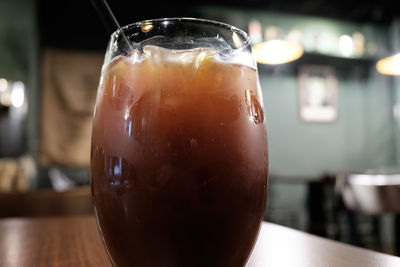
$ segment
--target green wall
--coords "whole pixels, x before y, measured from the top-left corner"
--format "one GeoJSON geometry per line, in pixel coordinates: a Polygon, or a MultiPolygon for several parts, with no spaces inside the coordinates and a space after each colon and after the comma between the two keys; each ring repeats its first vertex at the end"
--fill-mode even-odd
{"type": "Polygon", "coordinates": [[[381,167],[394,164],[395,156],[392,117],[391,113],[392,107],[391,99],[392,93],[388,79],[376,73],[372,70],[368,78],[358,77],[340,79],[340,72],[337,72],[339,80],[338,87],[338,119],[331,123],[312,123],[304,122],[300,119],[298,109],[298,89],[296,76],[282,75],[277,74],[269,75],[260,70],[260,79],[264,100],[269,142],[270,164],[270,174],[281,176],[299,176],[307,178],[315,178],[326,173],[333,174],[345,170],[360,170],[381,167]]]}
{"type": "Polygon", "coordinates": [[[256,19],[264,26],[277,26],[283,33],[295,28],[303,32],[306,55],[294,63],[273,67],[259,66],[260,79],[264,100],[269,141],[270,163],[270,173],[275,176],[298,177],[309,179],[316,179],[325,174],[334,174],[347,170],[359,171],[396,165],[396,148],[395,127],[392,110],[395,93],[392,78],[378,74],[375,69],[376,59],[389,53],[391,47],[388,27],[366,23],[360,23],[300,15],[272,13],[250,9],[244,9],[204,6],[199,9],[210,19],[222,20],[245,30],[251,20],[256,19]],[[311,64],[329,66],[335,69],[338,80],[338,119],[331,123],[309,123],[301,120],[299,115],[297,69],[304,64],[310,64],[306,57],[314,56],[311,64]],[[314,51],[309,43],[313,32],[338,36],[360,32],[365,36],[366,43],[376,47],[375,52],[366,52],[360,59],[342,57],[338,51],[328,50],[314,51]]]}
{"type": "Polygon", "coordinates": [[[37,152],[38,120],[39,99],[38,86],[39,72],[38,55],[38,37],[37,22],[35,6],[35,0],[0,0],[0,76],[10,80],[19,80],[24,82],[27,90],[28,104],[28,109],[25,133],[27,141],[26,146],[26,151],[35,157],[37,152]]]}
{"type": "MultiPolygon", "coordinates": [[[[398,82],[392,78],[380,75],[374,69],[374,58],[370,56],[367,60],[361,61],[342,59],[329,60],[329,65],[336,69],[338,78],[339,100],[338,119],[331,123],[308,123],[301,121],[298,112],[297,68],[303,63],[302,58],[297,62],[274,68],[259,67],[260,77],[264,99],[269,139],[270,163],[271,174],[279,176],[299,176],[307,178],[315,178],[325,173],[334,173],[345,170],[360,170],[396,164],[396,155],[400,154],[398,131],[399,127],[392,117],[393,104],[400,93],[398,82]]],[[[30,108],[27,122],[28,150],[35,155],[37,149],[37,115],[39,104],[37,85],[38,77],[38,52],[37,28],[35,16],[34,0],[1,0],[0,5],[0,76],[16,80],[23,80],[27,85],[30,108]]],[[[252,18],[258,18],[263,25],[273,24],[280,27],[285,31],[294,27],[306,31],[311,27],[316,27],[321,31],[325,30],[339,34],[350,34],[355,31],[363,32],[368,40],[374,40],[378,45],[377,57],[389,52],[392,44],[384,28],[376,25],[354,23],[321,18],[238,9],[237,8],[204,7],[194,7],[207,18],[222,20],[244,29],[252,18]]],[[[322,55],[313,63],[321,65],[334,53],[326,56],[322,55]]]]}
{"type": "Polygon", "coordinates": [[[11,80],[21,80],[25,82],[29,81],[30,60],[31,58],[34,40],[36,40],[35,20],[34,5],[34,0],[1,0],[0,3],[0,76],[4,77],[11,80]]]}

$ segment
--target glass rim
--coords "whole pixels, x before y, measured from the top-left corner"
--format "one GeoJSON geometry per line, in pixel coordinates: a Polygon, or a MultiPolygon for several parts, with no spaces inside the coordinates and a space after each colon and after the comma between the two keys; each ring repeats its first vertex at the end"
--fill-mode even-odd
{"type": "Polygon", "coordinates": [[[215,26],[240,34],[245,41],[238,47],[232,49],[237,50],[242,49],[250,45],[250,39],[248,34],[244,31],[234,26],[227,23],[221,22],[214,20],[200,18],[186,17],[168,17],[166,18],[160,18],[144,20],[127,24],[116,30],[110,35],[110,40],[115,39],[119,35],[121,31],[125,32],[130,29],[137,27],[138,29],[143,23],[158,22],[166,21],[189,22],[202,23],[215,26]]]}

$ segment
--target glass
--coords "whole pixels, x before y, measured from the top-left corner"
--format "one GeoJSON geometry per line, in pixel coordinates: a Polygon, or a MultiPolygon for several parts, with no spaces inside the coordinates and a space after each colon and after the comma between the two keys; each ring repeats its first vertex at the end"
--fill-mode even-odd
{"type": "Polygon", "coordinates": [[[268,161],[266,128],[264,122],[263,103],[256,68],[246,33],[227,24],[197,19],[173,18],[139,22],[124,27],[113,34],[108,47],[101,76],[93,124],[91,166],[93,200],[99,228],[109,255],[114,266],[163,267],[228,267],[244,266],[255,243],[266,205],[268,161]]]}

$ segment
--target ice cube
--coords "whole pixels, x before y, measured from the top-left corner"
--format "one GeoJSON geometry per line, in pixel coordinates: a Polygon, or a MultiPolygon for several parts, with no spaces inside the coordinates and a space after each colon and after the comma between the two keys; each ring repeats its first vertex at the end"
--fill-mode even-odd
{"type": "Polygon", "coordinates": [[[196,67],[202,61],[204,57],[209,56],[213,56],[217,53],[214,49],[208,48],[199,48],[180,50],[175,50],[163,48],[156,46],[148,45],[143,48],[144,53],[146,57],[151,57],[154,64],[155,63],[170,63],[187,65],[190,64],[194,64],[196,67]]]}

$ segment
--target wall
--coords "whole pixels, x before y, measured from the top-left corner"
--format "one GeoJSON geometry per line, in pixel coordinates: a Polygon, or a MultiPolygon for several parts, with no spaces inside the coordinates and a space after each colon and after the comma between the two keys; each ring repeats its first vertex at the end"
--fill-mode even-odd
{"type": "MultiPolygon", "coordinates": [[[[396,153],[397,157],[396,161],[399,166],[400,164],[400,76],[396,76],[392,78],[394,91],[393,101],[394,107],[394,114],[396,145],[396,153]]],[[[400,53],[400,18],[397,18],[393,23],[390,30],[391,42],[391,49],[393,53],[400,53]]]]}
{"type": "Polygon", "coordinates": [[[36,41],[34,0],[21,0],[17,1],[7,0],[2,0],[0,3],[0,75],[11,80],[20,80],[27,82],[29,79],[30,59],[35,39],[36,41]]]}
{"type": "Polygon", "coordinates": [[[297,76],[281,74],[275,75],[264,74],[260,69],[260,78],[264,99],[268,133],[269,137],[270,167],[271,173],[280,176],[297,176],[314,178],[327,173],[333,174],[345,170],[361,170],[381,167],[393,164],[395,160],[394,153],[394,144],[391,113],[391,90],[389,80],[371,70],[368,77],[356,76],[344,78],[344,74],[336,68],[338,79],[338,119],[331,123],[309,123],[301,121],[299,114],[297,76]]]}
{"type": "MultiPolygon", "coordinates": [[[[26,124],[22,134],[24,139],[26,139],[26,146],[24,150],[35,156],[37,149],[37,127],[38,123],[37,116],[37,111],[39,106],[37,86],[38,80],[38,49],[38,44],[35,3],[35,0],[20,0],[16,1],[10,0],[0,0],[0,76],[7,79],[23,81],[27,90],[28,106],[29,111],[27,114],[26,124]]],[[[3,125],[1,130],[3,136],[7,136],[9,130],[7,125],[3,125]]]]}
{"type": "MultiPolygon", "coordinates": [[[[323,124],[301,122],[298,113],[297,69],[302,62],[302,58],[294,65],[266,69],[259,65],[261,83],[264,97],[269,140],[271,174],[279,176],[298,176],[315,178],[325,173],[334,173],[344,170],[361,170],[395,164],[396,149],[393,129],[392,108],[392,99],[395,94],[392,90],[392,79],[375,73],[373,57],[363,61],[352,68],[353,60],[340,59],[338,64],[335,60],[329,64],[336,69],[339,81],[339,116],[336,122],[323,124]],[[340,69],[344,65],[350,65],[344,70],[340,69]]],[[[37,33],[34,0],[22,0],[18,1],[4,0],[0,2],[0,75],[11,79],[22,80],[27,84],[30,107],[27,123],[28,141],[28,150],[35,155],[37,149],[37,110],[39,106],[37,88],[37,33]]],[[[379,41],[377,56],[387,53],[390,45],[384,29],[375,25],[354,23],[329,19],[286,14],[279,14],[250,10],[246,11],[235,9],[212,7],[201,7],[198,13],[204,13],[204,17],[219,19],[246,29],[248,22],[255,17],[264,25],[276,25],[288,32],[293,26],[304,31],[316,26],[318,32],[347,33],[362,31],[368,39],[379,41]]],[[[312,64],[326,64],[323,56],[312,64]]]]}
{"type": "Polygon", "coordinates": [[[316,179],[325,174],[334,174],[346,170],[359,171],[393,166],[396,162],[396,144],[392,111],[394,93],[391,78],[378,74],[375,68],[376,59],[388,53],[390,48],[389,36],[386,28],[378,25],[356,23],[331,19],[289,14],[283,14],[250,10],[229,9],[220,7],[203,7],[203,12],[211,19],[219,19],[246,30],[249,22],[254,19],[259,20],[264,29],[268,26],[278,26],[282,32],[288,33],[291,29],[297,29],[303,32],[306,55],[294,63],[273,67],[258,65],[264,100],[269,141],[270,163],[270,172],[272,176],[299,177],[310,179],[316,179]],[[338,81],[338,117],[336,121],[328,123],[311,123],[302,121],[299,115],[297,71],[303,63],[334,67],[338,81]],[[325,43],[320,44],[318,50],[310,43],[314,32],[339,36],[343,34],[350,35],[355,32],[361,32],[365,36],[366,44],[365,56],[347,58],[325,43]]]}

